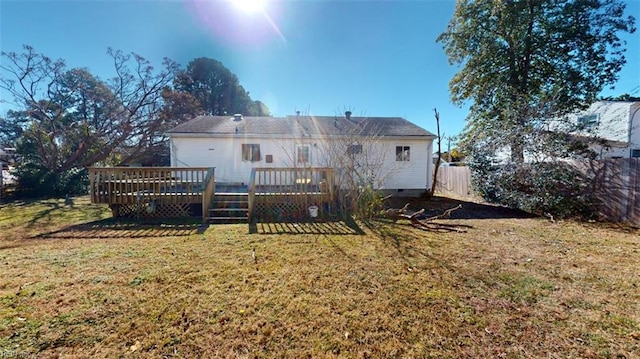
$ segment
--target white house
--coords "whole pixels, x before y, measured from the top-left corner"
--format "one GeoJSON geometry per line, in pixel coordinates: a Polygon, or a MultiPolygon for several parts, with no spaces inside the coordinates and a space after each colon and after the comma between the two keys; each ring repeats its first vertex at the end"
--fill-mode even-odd
{"type": "MultiPolygon", "coordinates": [[[[640,158],[640,102],[624,101],[597,101],[590,105],[588,109],[552,119],[547,120],[547,131],[568,133],[574,139],[584,142],[596,154],[598,159],[613,158],[640,158]]],[[[549,161],[554,159],[545,154],[526,149],[524,153],[525,162],[549,161]]],[[[495,161],[504,163],[509,161],[511,156],[509,146],[495,153],[495,161]]]]}
{"type": "Polygon", "coordinates": [[[171,167],[215,167],[216,183],[249,183],[252,168],[263,167],[332,167],[336,156],[353,156],[357,158],[376,158],[371,175],[376,179],[374,186],[386,191],[406,195],[418,195],[431,187],[433,166],[431,161],[433,134],[402,118],[394,117],[352,117],[350,112],[346,112],[344,117],[329,116],[246,117],[241,115],[227,116],[200,116],[167,132],[170,139],[171,167]]]}
{"type": "Polygon", "coordinates": [[[6,185],[11,185],[16,183],[16,178],[11,172],[13,162],[13,158],[15,155],[15,148],[0,148],[0,191],[6,185]]]}
{"type": "Polygon", "coordinates": [[[599,101],[592,104],[588,109],[574,114],[568,115],[567,119],[569,123],[581,125],[584,136],[595,138],[604,142],[604,146],[595,144],[590,147],[602,158],[640,158],[640,102],[614,101],[599,101]]]}

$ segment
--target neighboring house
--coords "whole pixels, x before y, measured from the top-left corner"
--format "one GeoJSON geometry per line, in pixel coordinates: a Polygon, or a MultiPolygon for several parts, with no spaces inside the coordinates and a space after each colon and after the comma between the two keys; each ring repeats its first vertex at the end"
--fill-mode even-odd
{"type": "Polygon", "coordinates": [[[376,157],[379,161],[371,178],[375,177],[378,189],[406,195],[419,195],[431,187],[433,167],[431,159],[433,134],[402,118],[394,117],[352,117],[350,112],[346,112],[344,117],[326,116],[247,117],[241,115],[227,116],[200,116],[167,132],[170,139],[171,167],[215,167],[216,183],[249,183],[252,169],[258,167],[333,167],[330,153],[338,153],[342,156],[361,156],[376,157]],[[337,146],[345,147],[336,151],[337,146]]]}
{"type": "MultiPolygon", "coordinates": [[[[585,143],[595,154],[597,159],[614,158],[640,158],[640,102],[626,101],[599,101],[590,105],[588,109],[547,121],[547,130],[559,133],[568,133],[571,139],[585,143]]],[[[554,160],[547,155],[525,150],[524,155],[525,162],[534,162],[554,160]]],[[[496,152],[494,158],[497,163],[510,162],[510,150],[508,146],[496,152]]]]}
{"type": "Polygon", "coordinates": [[[569,123],[579,125],[581,129],[581,134],[600,143],[592,143],[590,146],[600,158],[640,158],[640,102],[614,101],[599,101],[594,103],[586,110],[566,116],[569,123]]]}
{"type": "Polygon", "coordinates": [[[17,180],[15,176],[10,173],[13,168],[12,164],[16,163],[15,162],[15,148],[0,148],[0,189],[4,189],[4,186],[11,185],[15,184],[17,180]]]}
{"type": "MultiPolygon", "coordinates": [[[[450,162],[445,159],[444,157],[440,156],[440,162],[439,166],[443,167],[447,167],[450,166],[450,162]]],[[[432,159],[434,167],[438,162],[438,158],[439,156],[437,152],[433,153],[433,155],[432,159]]]]}

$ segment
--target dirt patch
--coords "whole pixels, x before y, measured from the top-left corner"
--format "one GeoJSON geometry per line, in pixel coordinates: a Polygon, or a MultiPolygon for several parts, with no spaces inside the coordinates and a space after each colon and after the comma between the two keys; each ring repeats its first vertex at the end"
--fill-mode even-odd
{"type": "Polygon", "coordinates": [[[432,216],[440,214],[447,210],[461,205],[462,207],[451,214],[450,219],[495,219],[518,218],[534,218],[538,217],[537,215],[516,209],[500,206],[438,196],[431,197],[408,198],[392,197],[385,201],[385,207],[390,208],[401,208],[409,202],[409,209],[416,211],[425,208],[425,214],[432,216]]]}

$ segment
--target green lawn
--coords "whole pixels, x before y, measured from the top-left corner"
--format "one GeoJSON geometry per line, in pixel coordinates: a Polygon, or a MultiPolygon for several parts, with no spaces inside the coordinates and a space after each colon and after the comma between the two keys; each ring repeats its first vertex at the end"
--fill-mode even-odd
{"type": "Polygon", "coordinates": [[[358,223],[257,224],[252,235],[247,225],[218,225],[203,228],[196,223],[144,224],[113,221],[107,207],[91,205],[86,198],[77,198],[73,208],[60,199],[0,205],[0,357],[140,357],[161,358],[228,357],[461,358],[637,358],[640,350],[640,241],[639,230],[592,223],[556,222],[538,218],[489,218],[449,219],[441,222],[466,226],[466,234],[454,231],[432,232],[415,229],[402,222],[368,227],[358,223]]]}

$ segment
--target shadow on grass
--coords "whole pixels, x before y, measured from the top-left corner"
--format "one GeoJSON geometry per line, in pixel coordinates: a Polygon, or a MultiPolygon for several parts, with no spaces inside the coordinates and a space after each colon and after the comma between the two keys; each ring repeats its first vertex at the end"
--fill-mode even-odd
{"type": "Polygon", "coordinates": [[[534,218],[539,216],[521,210],[483,203],[479,203],[446,197],[440,196],[434,196],[432,197],[408,198],[402,198],[394,197],[387,200],[385,206],[392,208],[402,208],[405,204],[409,203],[409,209],[416,210],[425,209],[425,215],[429,216],[433,216],[441,214],[448,209],[461,205],[462,208],[451,213],[449,219],[495,219],[518,218],[534,218]]]}
{"type": "Polygon", "coordinates": [[[365,233],[350,216],[346,220],[334,221],[289,222],[258,222],[249,224],[249,234],[306,234],[329,235],[362,235],[365,233]]]}
{"type": "Polygon", "coordinates": [[[444,270],[452,275],[460,276],[459,270],[452,266],[444,260],[424,249],[424,247],[432,247],[432,242],[435,237],[429,237],[427,234],[439,235],[435,232],[426,232],[411,226],[389,221],[371,221],[364,224],[380,241],[386,245],[393,247],[398,253],[398,260],[404,262],[408,269],[415,268],[415,257],[421,257],[427,260],[423,262],[421,270],[437,268],[440,270],[444,270]]]}
{"type": "Polygon", "coordinates": [[[109,218],[102,220],[86,223],[73,225],[54,231],[42,233],[31,237],[33,239],[99,239],[132,238],[171,237],[188,236],[196,234],[202,234],[207,228],[207,226],[192,218],[182,218],[173,220],[153,221],[144,221],[126,220],[109,218]]]}
{"type": "Polygon", "coordinates": [[[403,228],[396,223],[389,221],[365,221],[363,224],[378,238],[385,244],[391,244],[403,257],[406,253],[407,245],[413,241],[420,239],[414,231],[415,229],[410,226],[402,226],[403,228]]]}

